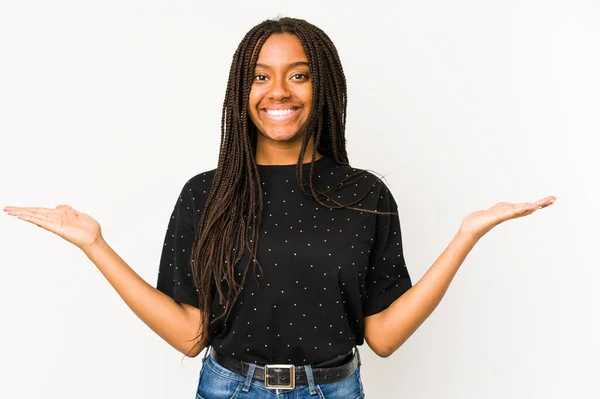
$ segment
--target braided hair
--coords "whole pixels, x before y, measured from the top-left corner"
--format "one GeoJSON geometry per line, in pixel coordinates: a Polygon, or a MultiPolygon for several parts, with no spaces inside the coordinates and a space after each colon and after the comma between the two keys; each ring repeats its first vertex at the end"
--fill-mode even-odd
{"type": "MultiPolygon", "coordinates": [[[[263,272],[257,257],[258,238],[263,208],[261,183],[255,159],[257,129],[249,118],[248,104],[258,56],[265,41],[273,34],[293,34],[299,38],[307,55],[313,88],[311,111],[302,133],[303,139],[296,170],[297,184],[306,195],[315,199],[322,205],[331,208],[347,208],[365,210],[353,207],[361,198],[350,204],[341,204],[330,197],[338,188],[318,192],[313,186],[314,163],[318,152],[331,158],[339,164],[348,165],[345,136],[347,100],[347,90],[345,77],[337,51],[331,39],[320,29],[304,20],[286,17],[273,20],[266,20],[252,28],[243,38],[233,56],[222,110],[220,150],[218,164],[197,231],[192,251],[191,263],[195,285],[198,290],[201,317],[199,343],[207,330],[213,295],[216,291],[223,310],[213,321],[228,316],[240,292],[251,263],[256,280],[263,272]],[[305,151],[312,137],[314,143],[307,183],[302,171],[305,151]],[[250,254],[249,260],[244,269],[241,281],[235,281],[235,266],[247,250],[250,254]]],[[[363,171],[347,178],[355,182],[363,171]]]]}

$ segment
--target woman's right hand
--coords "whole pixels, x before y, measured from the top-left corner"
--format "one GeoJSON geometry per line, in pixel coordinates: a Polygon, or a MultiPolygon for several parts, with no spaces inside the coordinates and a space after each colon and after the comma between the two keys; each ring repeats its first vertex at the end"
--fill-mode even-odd
{"type": "Polygon", "coordinates": [[[84,213],[79,212],[73,208],[67,205],[59,205],[55,208],[23,207],[18,207],[8,206],[4,208],[4,212],[36,225],[59,236],[83,250],[101,241],[102,237],[100,224],[95,219],[84,213]]]}

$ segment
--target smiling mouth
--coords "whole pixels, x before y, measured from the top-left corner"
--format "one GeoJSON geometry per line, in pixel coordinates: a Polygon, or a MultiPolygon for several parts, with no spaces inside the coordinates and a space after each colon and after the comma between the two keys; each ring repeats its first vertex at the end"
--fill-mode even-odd
{"type": "Polygon", "coordinates": [[[261,110],[266,116],[269,120],[281,122],[282,121],[287,121],[294,118],[298,113],[301,109],[298,107],[291,107],[286,109],[270,109],[266,108],[261,110]]]}

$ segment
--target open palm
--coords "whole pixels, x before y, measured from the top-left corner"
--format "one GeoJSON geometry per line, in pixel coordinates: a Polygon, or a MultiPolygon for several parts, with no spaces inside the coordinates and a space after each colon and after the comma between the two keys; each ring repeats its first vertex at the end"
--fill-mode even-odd
{"type": "Polygon", "coordinates": [[[55,208],[25,207],[18,207],[8,206],[4,208],[5,212],[43,228],[59,236],[82,249],[97,242],[101,236],[101,228],[99,223],[87,214],[79,212],[73,208],[67,205],[59,205],[55,208]]]}
{"type": "Polygon", "coordinates": [[[514,203],[501,202],[488,209],[474,212],[465,217],[461,226],[461,231],[472,235],[478,238],[482,237],[494,227],[503,222],[529,215],[538,210],[553,204],[556,200],[556,196],[548,196],[534,202],[514,203]]]}

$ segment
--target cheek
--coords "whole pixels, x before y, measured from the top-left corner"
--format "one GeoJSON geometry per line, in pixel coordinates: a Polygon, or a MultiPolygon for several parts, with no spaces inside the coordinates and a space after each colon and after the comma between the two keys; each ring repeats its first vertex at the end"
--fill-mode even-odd
{"type": "Polygon", "coordinates": [[[302,95],[302,98],[305,105],[306,110],[310,110],[312,105],[312,87],[309,86],[302,95]]]}
{"type": "Polygon", "coordinates": [[[248,101],[248,112],[251,118],[254,122],[258,115],[257,106],[259,98],[258,94],[255,90],[251,90],[248,101]]]}
{"type": "Polygon", "coordinates": [[[256,107],[257,102],[257,98],[256,91],[251,89],[248,100],[248,105],[251,109],[256,107]]]}

